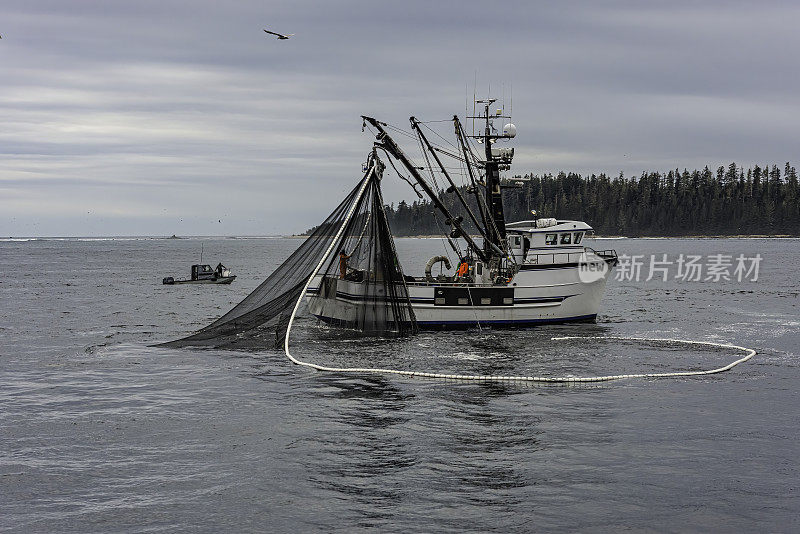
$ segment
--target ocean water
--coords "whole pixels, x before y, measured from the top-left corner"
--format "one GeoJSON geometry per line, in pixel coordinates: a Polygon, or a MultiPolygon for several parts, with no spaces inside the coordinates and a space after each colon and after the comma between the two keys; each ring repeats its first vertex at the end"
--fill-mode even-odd
{"type": "MultiPolygon", "coordinates": [[[[280,351],[167,350],[147,346],[182,336],[218,317],[251,291],[300,243],[294,239],[138,239],[0,240],[0,520],[0,529],[10,532],[339,531],[424,532],[797,531],[800,527],[800,418],[800,287],[800,239],[644,239],[596,240],[594,247],[642,257],[641,280],[611,278],[597,324],[556,325],[525,329],[430,333],[395,341],[356,337],[301,319],[291,337],[295,355],[319,363],[489,374],[595,375],[718,367],[741,356],[734,352],[616,341],[551,341],[556,335],[665,337],[731,343],[757,349],[756,357],[724,374],[693,378],[628,380],[587,385],[481,384],[390,376],[326,374],[292,365],[280,351]],[[757,279],[684,281],[675,278],[679,255],[762,257],[757,279]],[[163,276],[185,277],[203,244],[206,263],[224,262],[239,276],[231,286],[162,286],[163,276]],[[668,281],[659,273],[647,282],[650,256],[662,261],[666,253],[668,281]]],[[[437,239],[399,239],[397,244],[407,272],[421,273],[426,259],[444,249],[437,239]]]]}

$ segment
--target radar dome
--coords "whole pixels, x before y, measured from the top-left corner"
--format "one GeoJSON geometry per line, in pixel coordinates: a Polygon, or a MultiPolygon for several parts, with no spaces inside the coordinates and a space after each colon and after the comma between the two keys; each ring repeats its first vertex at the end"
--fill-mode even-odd
{"type": "Polygon", "coordinates": [[[511,123],[507,123],[503,128],[503,134],[505,137],[512,138],[516,136],[517,131],[515,125],[511,123]]]}

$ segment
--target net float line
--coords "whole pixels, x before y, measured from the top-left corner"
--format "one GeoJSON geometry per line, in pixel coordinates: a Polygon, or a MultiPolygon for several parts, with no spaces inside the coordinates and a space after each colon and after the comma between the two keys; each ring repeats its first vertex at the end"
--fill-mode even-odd
{"type": "Polygon", "coordinates": [[[615,336],[564,336],[552,337],[551,341],[572,340],[608,340],[652,342],[680,345],[700,346],[740,351],[745,353],[744,356],[722,367],[702,370],[647,373],[638,373],[592,376],[562,376],[558,377],[514,375],[474,375],[380,368],[348,368],[324,366],[299,360],[289,353],[289,337],[287,332],[285,344],[285,353],[293,363],[325,372],[360,374],[389,374],[414,377],[483,382],[526,382],[549,383],[587,383],[642,378],[671,378],[710,375],[725,372],[740,364],[750,360],[757,352],[753,349],[732,344],[680,339],[615,336]]]}

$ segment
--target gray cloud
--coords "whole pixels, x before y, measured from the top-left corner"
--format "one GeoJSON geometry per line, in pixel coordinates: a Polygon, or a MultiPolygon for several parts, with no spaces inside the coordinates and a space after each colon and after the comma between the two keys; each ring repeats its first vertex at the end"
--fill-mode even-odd
{"type": "MultiPolygon", "coordinates": [[[[495,94],[513,92],[514,120],[518,127],[516,172],[578,171],[636,174],[648,170],[728,164],[781,163],[798,155],[794,120],[800,115],[798,58],[800,35],[794,28],[800,9],[791,3],[681,2],[505,2],[490,10],[475,2],[238,2],[230,5],[200,0],[163,2],[6,2],[0,35],[0,117],[0,235],[183,234],[267,234],[296,232],[319,222],[355,182],[372,139],[361,133],[359,115],[367,113],[407,129],[410,114],[423,119],[443,119],[462,112],[477,70],[478,91],[484,95],[489,81],[495,94]],[[297,35],[281,42],[260,31],[263,26],[297,35]]],[[[414,199],[404,183],[386,179],[386,200],[414,199]]]]}

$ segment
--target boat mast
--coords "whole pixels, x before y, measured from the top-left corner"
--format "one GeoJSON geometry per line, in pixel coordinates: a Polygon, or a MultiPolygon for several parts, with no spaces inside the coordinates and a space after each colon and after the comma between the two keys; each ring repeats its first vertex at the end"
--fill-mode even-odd
{"type": "MultiPolygon", "coordinates": [[[[489,99],[475,101],[479,104],[484,104],[484,115],[473,116],[472,119],[484,119],[486,125],[482,136],[473,136],[477,138],[484,144],[485,152],[485,198],[490,217],[494,224],[486,226],[489,238],[485,244],[484,251],[490,255],[493,248],[489,242],[493,243],[498,248],[506,250],[506,230],[499,172],[501,163],[495,156],[492,149],[492,144],[499,138],[505,137],[493,132],[490,113],[490,105],[497,100],[490,98],[489,99]]],[[[500,112],[495,117],[504,117],[500,112]]]]}
{"type": "Polygon", "coordinates": [[[463,159],[469,176],[471,185],[468,190],[474,194],[483,222],[484,229],[492,223],[488,210],[485,199],[481,194],[479,185],[486,185],[481,183],[476,179],[472,161],[475,157],[467,145],[466,134],[460,121],[457,115],[454,115],[453,120],[457,139],[463,155],[463,159]]]}

